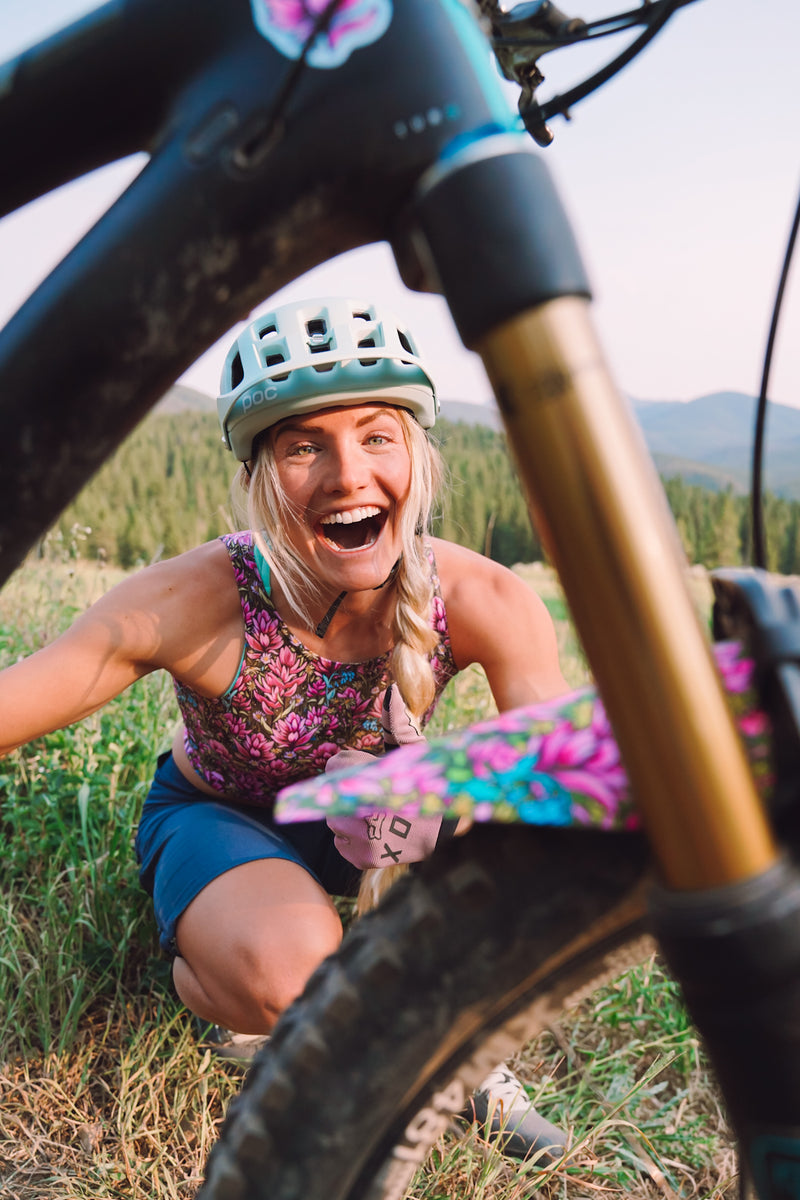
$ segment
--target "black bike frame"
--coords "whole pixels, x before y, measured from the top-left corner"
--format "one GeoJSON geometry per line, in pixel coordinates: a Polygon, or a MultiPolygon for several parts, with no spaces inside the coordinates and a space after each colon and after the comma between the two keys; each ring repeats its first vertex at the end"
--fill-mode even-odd
{"type": "Polygon", "coordinates": [[[0,505],[16,518],[0,527],[0,580],[8,573],[130,429],[194,360],[266,296],[311,267],[359,244],[401,238],[402,217],[422,176],[449,148],[510,126],[510,114],[486,60],[482,86],[476,86],[476,58],[486,47],[458,0],[404,0],[395,6],[390,27],[378,40],[354,51],[338,69],[304,68],[280,113],[274,109],[295,66],[256,29],[249,0],[113,0],[96,13],[24,54],[5,70],[6,88],[0,96],[0,142],[4,148],[0,204],[2,214],[92,168],[136,151],[148,151],[150,161],[124,194],[9,323],[0,340],[0,419],[7,433],[0,448],[0,505]]]}
{"type": "Polygon", "coordinates": [[[150,161],[132,185],[15,316],[0,336],[0,580],[6,576],[146,411],[204,350],[280,286],[345,249],[379,240],[390,241],[407,284],[444,293],[464,342],[483,354],[538,525],[559,572],[636,790],[664,886],[655,904],[656,924],[718,1069],[749,1170],[763,1197],[800,1196],[800,894],[794,869],[780,858],[682,578],[680,551],[657,478],[609,378],[586,316],[588,286],[575,243],[545,164],[516,129],[479,28],[460,0],[374,0],[360,8],[367,35],[336,65],[300,64],[260,31],[272,12],[266,0],[113,0],[95,14],[23,55],[0,74],[0,136],[5,149],[0,201],[3,213],[100,164],[143,149],[150,161]]]}

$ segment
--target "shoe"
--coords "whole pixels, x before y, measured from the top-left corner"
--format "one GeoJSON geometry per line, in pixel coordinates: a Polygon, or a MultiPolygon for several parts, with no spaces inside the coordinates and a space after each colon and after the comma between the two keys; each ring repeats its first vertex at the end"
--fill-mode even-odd
{"type": "Polygon", "coordinates": [[[487,1136],[498,1142],[507,1156],[519,1159],[535,1158],[542,1165],[550,1164],[563,1156],[568,1148],[568,1135],[541,1116],[530,1102],[523,1086],[505,1064],[500,1064],[476,1089],[462,1118],[471,1123],[476,1122],[487,1128],[487,1136]]]}
{"type": "Polygon", "coordinates": [[[263,1046],[270,1040],[269,1035],[249,1035],[236,1033],[217,1025],[204,1026],[201,1041],[201,1045],[210,1049],[215,1056],[245,1063],[250,1063],[263,1046]]]}

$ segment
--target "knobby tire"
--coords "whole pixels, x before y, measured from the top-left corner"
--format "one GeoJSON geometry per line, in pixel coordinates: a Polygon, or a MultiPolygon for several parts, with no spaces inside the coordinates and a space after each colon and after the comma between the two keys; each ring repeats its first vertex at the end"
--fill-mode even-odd
{"type": "Polygon", "coordinates": [[[301,997],[285,1013],[231,1105],[197,1200],[401,1200],[419,1164],[486,1074],[600,982],[617,975],[650,948],[643,916],[647,860],[643,839],[631,834],[484,825],[453,841],[395,886],[377,910],[351,927],[339,952],[320,966],[301,997]]]}

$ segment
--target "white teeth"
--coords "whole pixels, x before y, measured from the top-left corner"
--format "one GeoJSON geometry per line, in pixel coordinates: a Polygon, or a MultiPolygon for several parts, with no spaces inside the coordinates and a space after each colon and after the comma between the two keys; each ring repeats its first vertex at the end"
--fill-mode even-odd
{"type": "Polygon", "coordinates": [[[379,515],[381,510],[375,506],[366,506],[355,509],[341,512],[332,513],[322,518],[322,525],[335,524],[351,524],[379,515]]]}

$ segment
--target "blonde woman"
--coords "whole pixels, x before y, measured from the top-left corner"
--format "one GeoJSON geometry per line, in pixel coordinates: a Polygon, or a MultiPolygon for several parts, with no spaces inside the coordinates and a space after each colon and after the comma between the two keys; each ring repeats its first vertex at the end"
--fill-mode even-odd
{"type": "MultiPolygon", "coordinates": [[[[0,674],[0,753],[88,715],[147,673],[163,668],[173,676],[182,719],[170,752],[161,757],[138,829],[136,849],[180,999],[203,1021],[245,1035],[265,1035],[343,934],[331,894],[354,894],[369,854],[367,826],[330,829],[324,823],[275,827],[271,808],[280,787],[321,772],[339,754],[383,752],[382,708],[390,684],[395,740],[418,736],[448,680],[472,662],[482,665],[500,710],[549,698],[565,690],[552,624],[540,599],[511,572],[484,557],[426,534],[441,473],[438,455],[426,435],[438,411],[434,387],[406,327],[373,304],[327,299],[278,307],[253,321],[236,340],[225,362],[219,409],[224,442],[238,459],[250,530],[222,538],[135,574],[104,596],[56,642],[0,674]]],[[[443,832],[438,817],[414,821],[401,845],[387,848],[392,862],[406,863],[429,855],[443,832]]]]}

